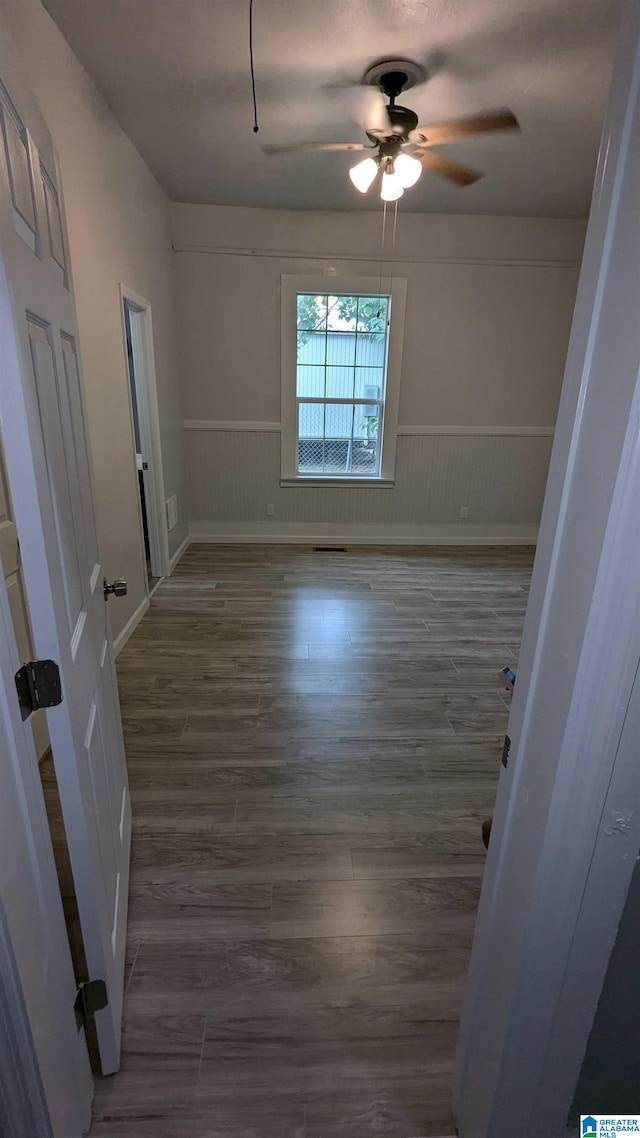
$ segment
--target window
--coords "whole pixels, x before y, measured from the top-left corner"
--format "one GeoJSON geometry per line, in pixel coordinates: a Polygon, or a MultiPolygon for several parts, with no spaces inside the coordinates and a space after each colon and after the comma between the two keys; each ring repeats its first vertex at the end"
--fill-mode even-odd
{"type": "Polygon", "coordinates": [[[380,483],[392,479],[397,412],[397,394],[404,308],[404,281],[357,280],[346,278],[311,278],[283,277],[282,298],[283,371],[282,408],[282,476],[284,481],[363,481],[380,483]]]}

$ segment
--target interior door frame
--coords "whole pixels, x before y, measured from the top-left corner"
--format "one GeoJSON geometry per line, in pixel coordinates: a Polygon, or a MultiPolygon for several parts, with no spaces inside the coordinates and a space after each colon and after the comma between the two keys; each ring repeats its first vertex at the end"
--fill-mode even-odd
{"type": "Polygon", "coordinates": [[[640,7],[633,1],[625,11],[603,136],[518,671],[508,730],[512,741],[507,768],[502,770],[459,1036],[454,1092],[456,1120],[461,1138],[503,1138],[540,1133],[556,1138],[569,1134],[568,1117],[640,844],[640,787],[637,770],[637,739],[640,722],[640,593],[636,571],[640,556],[640,344],[636,330],[639,297],[637,204],[640,181],[640,7]]]}
{"type": "MultiPolygon", "coordinates": [[[[125,305],[129,306],[133,368],[133,382],[135,386],[140,436],[144,459],[148,464],[148,469],[143,471],[152,575],[159,578],[168,577],[170,570],[169,543],[166,510],[160,427],[158,407],[151,305],[149,301],[121,282],[119,286],[124,355],[128,373],[129,369],[125,315],[125,305]]],[[[131,433],[134,463],[136,450],[135,445],[134,416],[129,384],[127,385],[131,422],[131,433]]],[[[140,539],[144,542],[142,511],[140,507],[140,539]]]]}

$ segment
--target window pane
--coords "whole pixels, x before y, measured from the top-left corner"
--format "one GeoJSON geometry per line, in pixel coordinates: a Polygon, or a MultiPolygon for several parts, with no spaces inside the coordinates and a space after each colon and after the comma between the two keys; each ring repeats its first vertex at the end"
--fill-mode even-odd
{"type": "Polygon", "coordinates": [[[374,405],[356,405],[354,409],[354,438],[352,450],[352,473],[363,475],[376,475],[379,471],[379,429],[380,421],[379,408],[374,405]]]}
{"type": "Polygon", "coordinates": [[[324,473],[328,475],[343,475],[348,473],[350,469],[350,458],[351,444],[349,439],[325,439],[324,450],[324,473]]]}
{"type": "Polygon", "coordinates": [[[324,364],[326,352],[327,338],[324,332],[297,331],[297,357],[298,363],[305,364],[324,364]]]}
{"type": "Polygon", "coordinates": [[[324,437],[324,423],[325,413],[324,404],[300,404],[298,409],[299,413],[298,422],[298,434],[300,439],[316,439],[324,437]]]}
{"type": "Polygon", "coordinates": [[[315,401],[298,404],[298,473],[332,476],[375,476],[380,474],[380,450],[379,427],[384,396],[390,298],[370,296],[299,293],[297,297],[297,398],[315,401]]]}
{"type": "Polygon", "coordinates": [[[357,404],[354,409],[354,437],[362,438],[370,440],[378,439],[379,429],[380,408],[376,405],[363,405],[357,404]]]}
{"type": "Polygon", "coordinates": [[[323,366],[303,366],[299,365],[297,369],[297,396],[300,398],[307,398],[316,397],[323,398],[325,394],[324,383],[325,385],[325,370],[323,366]]]}
{"type": "Polygon", "coordinates": [[[355,333],[343,332],[329,332],[326,337],[326,360],[327,364],[353,367],[355,363],[355,355],[356,337],[355,333]]]}
{"type": "Polygon", "coordinates": [[[317,404],[299,404],[298,413],[298,473],[305,474],[376,476],[379,472],[380,462],[379,430],[380,418],[378,406],[366,404],[317,404]]]}
{"type": "Polygon", "coordinates": [[[354,369],[346,367],[327,367],[326,372],[326,397],[335,399],[354,398],[354,369]]]}
{"type": "Polygon", "coordinates": [[[368,440],[354,439],[352,450],[352,456],[349,474],[373,477],[378,475],[380,467],[379,452],[379,441],[376,437],[368,440]]]}
{"type": "Polygon", "coordinates": [[[327,331],[355,331],[358,305],[358,298],[354,296],[340,295],[342,296],[329,296],[327,310],[327,331]]]}
{"type": "Polygon", "coordinates": [[[380,368],[355,367],[355,388],[354,395],[356,398],[377,399],[382,399],[384,380],[384,371],[380,368]]]}
{"type": "Polygon", "coordinates": [[[357,324],[358,331],[369,333],[376,333],[384,337],[386,333],[386,328],[388,308],[388,297],[360,297],[358,301],[357,324]]]}
{"type": "Polygon", "coordinates": [[[327,295],[297,294],[297,330],[312,330],[326,328],[327,312],[327,295]]]}
{"type": "Polygon", "coordinates": [[[298,472],[302,474],[324,474],[325,445],[324,440],[324,431],[325,409],[324,404],[301,404],[298,408],[298,472]]]}
{"type": "Polygon", "coordinates": [[[324,441],[321,439],[304,439],[300,438],[298,442],[298,473],[307,475],[320,474],[324,474],[324,441]]]}
{"type": "Polygon", "coordinates": [[[356,365],[363,366],[367,366],[384,367],[386,356],[386,337],[381,337],[376,334],[370,334],[358,333],[356,345],[356,365]]]}
{"type": "Polygon", "coordinates": [[[325,435],[327,438],[346,439],[350,439],[352,435],[353,416],[354,410],[353,405],[349,404],[337,404],[339,405],[326,404],[325,423],[325,435]]]}

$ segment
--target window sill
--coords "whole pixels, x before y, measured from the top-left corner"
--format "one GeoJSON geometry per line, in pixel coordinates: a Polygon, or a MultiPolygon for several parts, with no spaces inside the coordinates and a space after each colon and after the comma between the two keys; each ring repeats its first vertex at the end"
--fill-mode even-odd
{"type": "Polygon", "coordinates": [[[364,487],[389,489],[395,487],[395,480],[377,477],[367,478],[351,477],[347,476],[343,477],[298,476],[293,478],[280,478],[280,488],[288,488],[304,486],[337,488],[352,487],[360,488],[364,487]]]}

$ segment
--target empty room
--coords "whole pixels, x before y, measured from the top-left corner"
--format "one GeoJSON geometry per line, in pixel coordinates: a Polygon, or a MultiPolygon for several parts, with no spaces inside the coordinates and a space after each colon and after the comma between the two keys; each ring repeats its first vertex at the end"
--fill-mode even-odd
{"type": "Polygon", "coordinates": [[[640,1129],[639,882],[640,588],[640,426],[640,7],[635,0],[387,0],[0,0],[0,666],[0,1134],[16,1138],[596,1138],[640,1129]]]}

